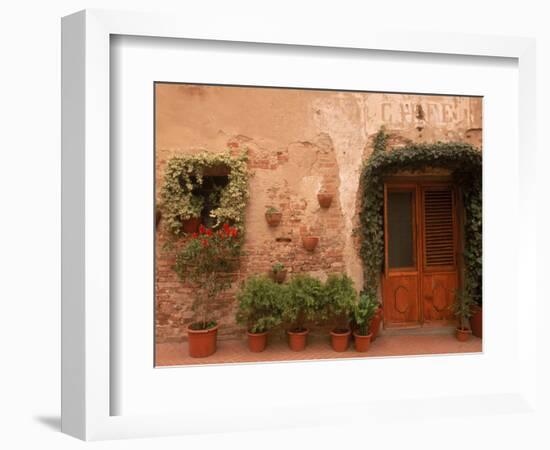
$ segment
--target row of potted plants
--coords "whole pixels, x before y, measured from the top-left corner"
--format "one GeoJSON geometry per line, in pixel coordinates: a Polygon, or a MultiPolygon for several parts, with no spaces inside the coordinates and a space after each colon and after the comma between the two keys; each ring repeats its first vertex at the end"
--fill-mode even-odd
{"type": "Polygon", "coordinates": [[[332,323],[334,327],[330,334],[332,347],[335,351],[342,352],[348,350],[352,329],[356,351],[367,351],[373,335],[378,329],[381,317],[381,313],[376,296],[371,293],[363,293],[358,296],[351,279],[346,275],[331,274],[325,283],[309,275],[295,275],[288,284],[280,284],[265,276],[257,276],[249,278],[237,295],[238,305],[236,321],[247,328],[249,349],[254,352],[260,352],[265,349],[269,332],[280,326],[284,327],[288,336],[288,343],[291,350],[300,351],[305,349],[309,332],[306,324],[311,322],[322,323],[332,323]]]}

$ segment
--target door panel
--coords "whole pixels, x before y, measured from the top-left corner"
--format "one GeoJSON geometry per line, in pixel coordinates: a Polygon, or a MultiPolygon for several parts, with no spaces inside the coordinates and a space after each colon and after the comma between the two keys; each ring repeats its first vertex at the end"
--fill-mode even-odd
{"type": "Polygon", "coordinates": [[[422,188],[423,199],[422,199],[424,267],[427,270],[455,270],[455,230],[454,197],[452,189],[449,186],[435,187],[422,188]]]}
{"type": "Polygon", "coordinates": [[[385,279],[383,297],[384,295],[384,322],[393,324],[395,326],[415,325],[418,321],[419,316],[418,303],[418,278],[416,273],[412,275],[399,275],[391,276],[385,279]]]}
{"type": "Polygon", "coordinates": [[[424,322],[443,321],[453,321],[453,315],[450,307],[454,301],[455,291],[458,286],[458,279],[456,271],[447,273],[423,274],[422,290],[423,296],[423,316],[424,322]]]}
{"type": "Polygon", "coordinates": [[[388,241],[388,267],[391,269],[416,268],[416,254],[414,230],[415,190],[388,190],[387,195],[387,224],[388,236],[392,237],[388,241]]]}

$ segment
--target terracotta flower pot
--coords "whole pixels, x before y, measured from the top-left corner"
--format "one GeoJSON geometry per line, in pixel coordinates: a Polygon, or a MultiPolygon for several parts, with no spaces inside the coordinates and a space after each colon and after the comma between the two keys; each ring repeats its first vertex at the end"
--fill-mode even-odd
{"type": "Polygon", "coordinates": [[[302,237],[302,240],[303,246],[306,250],[311,252],[314,251],[318,243],[319,239],[319,237],[313,236],[304,236],[306,237],[302,237]]]}
{"type": "Polygon", "coordinates": [[[331,344],[334,351],[339,352],[344,352],[348,349],[350,337],[351,333],[349,329],[344,331],[340,330],[334,330],[330,332],[331,338],[331,344]]]}
{"type": "Polygon", "coordinates": [[[370,330],[371,328],[372,339],[371,337],[371,342],[375,341],[379,333],[380,327],[382,321],[383,315],[383,310],[382,308],[378,308],[372,320],[370,330]]]}
{"type": "Polygon", "coordinates": [[[318,193],[317,196],[319,204],[322,208],[329,208],[331,204],[333,197],[333,195],[328,193],[318,193]]]}
{"type": "Polygon", "coordinates": [[[280,284],[284,282],[286,278],[287,272],[286,268],[278,271],[271,271],[271,276],[272,278],[275,282],[280,284]]]}
{"type": "Polygon", "coordinates": [[[470,324],[472,332],[473,335],[477,337],[482,338],[482,307],[478,306],[474,306],[473,313],[470,319],[470,324]]]}
{"type": "Polygon", "coordinates": [[[456,339],[459,341],[464,342],[468,340],[470,336],[471,332],[470,330],[466,329],[457,328],[456,331],[456,339]]]}
{"type": "Polygon", "coordinates": [[[372,333],[367,335],[361,335],[356,333],[358,332],[354,332],[354,336],[355,350],[358,352],[367,352],[370,346],[370,344],[372,337],[372,333]]]}
{"type": "Polygon", "coordinates": [[[187,328],[189,349],[189,355],[194,358],[201,358],[209,356],[216,352],[217,335],[218,325],[204,330],[196,330],[191,328],[193,324],[192,324],[187,328]]]}
{"type": "Polygon", "coordinates": [[[280,212],[266,212],[265,215],[266,220],[269,225],[269,226],[273,227],[278,226],[281,221],[282,217],[282,213],[280,212]]]}
{"type": "Polygon", "coordinates": [[[264,351],[266,347],[267,343],[267,338],[268,332],[259,333],[255,333],[247,332],[248,338],[248,346],[250,351],[256,353],[264,351]]]}
{"type": "Polygon", "coordinates": [[[191,218],[182,220],[182,227],[184,232],[187,233],[192,233],[197,232],[198,229],[201,221],[200,217],[194,217],[196,218],[191,218]]]}
{"type": "Polygon", "coordinates": [[[308,328],[301,331],[293,331],[289,330],[287,331],[288,337],[288,342],[289,346],[292,351],[302,351],[305,349],[307,341],[307,336],[309,332],[308,328]]]}

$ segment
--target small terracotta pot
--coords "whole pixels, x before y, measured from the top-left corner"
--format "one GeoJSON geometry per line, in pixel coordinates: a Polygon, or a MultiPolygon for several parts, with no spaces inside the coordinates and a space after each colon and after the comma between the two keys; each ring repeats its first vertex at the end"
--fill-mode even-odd
{"type": "Polygon", "coordinates": [[[333,197],[333,195],[328,193],[318,193],[317,196],[319,204],[322,208],[329,208],[331,204],[333,197]]]}
{"type": "Polygon", "coordinates": [[[463,342],[467,341],[470,337],[471,331],[467,329],[463,329],[457,328],[456,331],[456,339],[459,341],[463,342]]]}
{"type": "Polygon", "coordinates": [[[201,358],[209,356],[215,353],[216,349],[218,325],[208,329],[198,330],[191,329],[191,324],[187,329],[188,337],[189,355],[194,358],[201,358]]]}
{"type": "Polygon", "coordinates": [[[330,332],[331,338],[331,344],[334,351],[339,352],[344,352],[348,349],[351,332],[349,329],[343,332],[334,330],[330,332]]]}
{"type": "Polygon", "coordinates": [[[367,335],[360,335],[355,332],[354,331],[354,336],[355,350],[358,352],[367,352],[370,346],[370,344],[372,337],[372,333],[367,335]]]}
{"type": "Polygon", "coordinates": [[[266,212],[265,215],[266,220],[269,225],[269,226],[273,227],[278,226],[281,221],[282,217],[282,213],[280,212],[266,212]]]}
{"type": "Polygon", "coordinates": [[[250,351],[256,353],[264,351],[266,347],[267,343],[267,338],[268,332],[259,333],[255,333],[247,332],[248,338],[248,346],[250,351]]]}
{"type": "Polygon", "coordinates": [[[275,282],[280,284],[284,282],[286,278],[287,272],[287,271],[288,270],[284,269],[276,272],[275,271],[271,271],[271,276],[272,278],[275,282]]]}
{"type": "Polygon", "coordinates": [[[303,236],[302,239],[303,246],[306,250],[311,252],[314,251],[318,243],[319,239],[319,237],[313,236],[303,236]]]}
{"type": "Polygon", "coordinates": [[[473,313],[470,319],[470,324],[472,332],[473,335],[477,337],[482,338],[482,307],[476,305],[473,309],[473,313]]]}
{"type": "Polygon", "coordinates": [[[383,310],[382,308],[378,308],[372,320],[370,328],[372,336],[371,341],[371,343],[375,341],[379,333],[380,327],[383,317],[383,310]]]}
{"type": "Polygon", "coordinates": [[[186,219],[181,221],[184,233],[192,233],[197,232],[198,229],[201,221],[200,217],[195,217],[197,218],[192,218],[186,219]]]}
{"type": "Polygon", "coordinates": [[[288,342],[289,346],[292,351],[302,351],[305,349],[307,341],[307,336],[310,330],[306,329],[302,331],[293,331],[289,330],[287,331],[288,337],[288,342]]]}

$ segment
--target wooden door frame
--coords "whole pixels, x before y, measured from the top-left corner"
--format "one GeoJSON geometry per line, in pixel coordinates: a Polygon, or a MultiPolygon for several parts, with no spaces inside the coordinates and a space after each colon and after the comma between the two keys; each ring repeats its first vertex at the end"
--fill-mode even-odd
{"type": "MultiPolygon", "coordinates": [[[[417,301],[418,321],[414,323],[393,324],[390,328],[421,328],[425,326],[424,307],[423,276],[425,272],[429,273],[456,272],[458,287],[462,286],[463,274],[462,251],[464,243],[462,237],[461,226],[463,226],[463,210],[459,187],[450,176],[390,176],[383,179],[384,189],[384,270],[381,276],[382,280],[394,276],[417,275],[417,301]],[[424,238],[424,221],[422,216],[424,197],[423,192],[425,188],[432,186],[451,187],[453,202],[454,263],[454,269],[427,270],[424,266],[425,253],[424,238]],[[388,257],[388,230],[387,209],[388,190],[405,190],[414,192],[414,214],[413,237],[415,244],[416,254],[415,258],[416,268],[412,270],[408,269],[400,269],[390,272],[388,257]]],[[[431,322],[429,326],[448,326],[448,321],[431,322]]],[[[381,289],[382,302],[384,306],[384,289],[381,289]]],[[[384,320],[383,328],[387,328],[388,323],[384,320]]]]}

